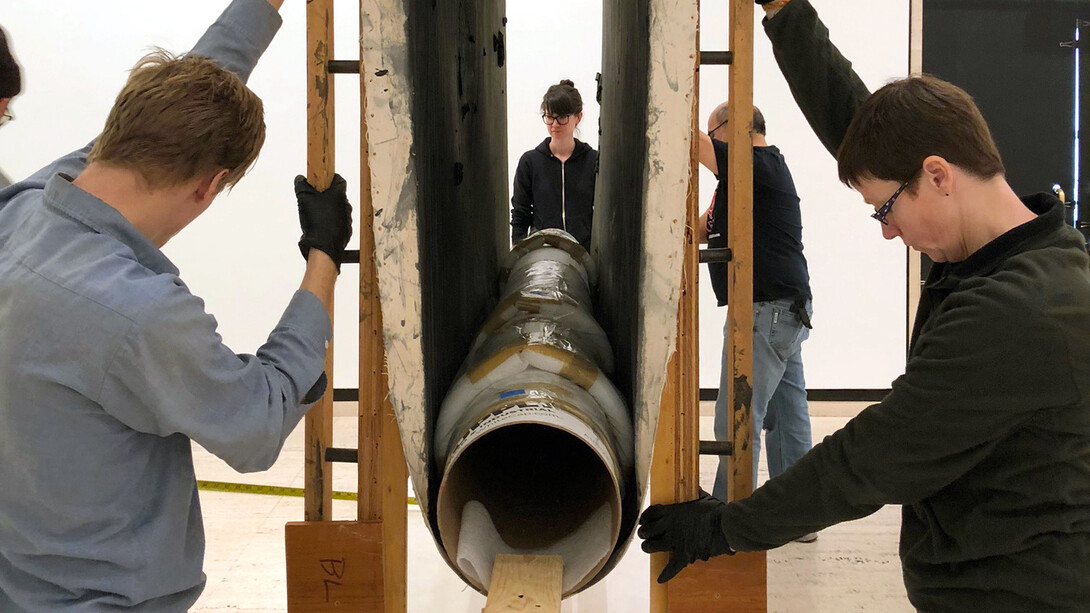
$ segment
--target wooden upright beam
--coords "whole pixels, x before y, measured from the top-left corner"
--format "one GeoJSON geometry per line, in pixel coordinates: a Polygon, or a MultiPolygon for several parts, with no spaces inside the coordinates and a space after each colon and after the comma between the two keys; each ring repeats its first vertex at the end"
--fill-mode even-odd
{"type": "MultiPolygon", "coordinates": [[[[360,231],[359,365],[358,448],[358,520],[381,522],[383,545],[383,613],[405,613],[407,605],[407,469],[395,414],[389,400],[382,327],[382,319],[375,252],[374,213],[371,195],[370,153],[366,118],[366,96],[369,74],[361,60],[360,73],[361,114],[360,231]]],[[[361,1],[360,28],[365,28],[361,1]]]]}
{"type": "MultiPolygon", "coordinates": [[[[728,269],[728,308],[729,344],[726,354],[732,382],[727,391],[734,453],[731,457],[728,497],[732,501],[748,497],[754,489],[752,441],[754,435],[752,418],[753,360],[753,156],[750,129],[753,115],[754,3],[747,0],[730,0],[730,48],[734,57],[729,76],[729,131],[728,240],[733,256],[728,269]]],[[[696,601],[703,606],[689,606],[684,609],[691,612],[728,610],[762,613],[767,610],[767,568],[765,552],[720,557],[694,566],[688,576],[699,590],[688,592],[702,596],[696,601]],[[701,578],[702,574],[714,575],[715,583],[701,578]]]]}
{"type": "MultiPolygon", "coordinates": [[[[920,252],[910,247],[906,247],[907,259],[906,325],[905,346],[907,356],[912,336],[914,322],[922,292],[922,257],[920,252]]],[[[922,63],[923,53],[923,0],[911,0],[910,9],[909,74],[914,75],[920,75],[923,71],[922,63]]]]}
{"type": "MultiPolygon", "coordinates": [[[[729,299],[728,321],[731,331],[727,352],[734,385],[727,391],[732,414],[732,441],[738,453],[730,457],[731,474],[729,495],[732,500],[748,496],[752,490],[751,393],[753,376],[752,349],[752,145],[748,130],[752,119],[753,5],[749,0],[730,0],[730,46],[733,57],[730,75],[729,121],[729,244],[734,255],[728,269],[729,299]]],[[[697,153],[694,141],[690,163],[693,170],[686,213],[688,228],[679,321],[678,350],[669,367],[652,470],[652,503],[662,503],[695,499],[697,492],[698,374],[696,283],[697,267],[695,229],[697,221],[696,184],[697,153]],[[671,488],[655,487],[665,479],[673,479],[671,488]]],[[[652,557],[651,613],[710,613],[724,611],[763,613],[767,610],[766,558],[763,553],[719,557],[687,567],[664,587],[653,583],[666,559],[652,557]]],[[[700,114],[694,105],[693,130],[700,114]]],[[[699,77],[694,83],[694,104],[698,85],[699,77]]]]}
{"type": "Polygon", "coordinates": [[[747,0],[730,0],[730,46],[734,59],[729,72],[729,123],[728,242],[733,254],[728,267],[728,295],[730,307],[727,314],[730,348],[726,355],[731,382],[727,390],[731,419],[733,450],[727,496],[732,501],[748,497],[753,491],[752,461],[753,315],[753,166],[750,130],[753,113],[753,35],[754,3],[747,0]]]}
{"type": "Polygon", "coordinates": [[[375,522],[289,522],[285,528],[287,587],[287,609],[289,613],[382,613],[383,575],[381,568],[382,545],[381,526],[375,522]]]}
{"type": "MultiPolygon", "coordinates": [[[[333,83],[327,68],[333,44],[333,0],[308,0],[306,4],[307,42],[308,57],[307,66],[308,93],[307,104],[307,179],[316,189],[323,190],[330,185],[334,171],[334,142],[333,83]]],[[[332,500],[331,466],[323,457],[332,440],[333,364],[333,343],[331,338],[328,346],[325,371],[327,383],[327,391],[305,417],[305,520],[320,521],[330,519],[332,500]]],[[[332,291],[328,298],[330,322],[333,322],[332,291]]]]}
{"type": "MultiPolygon", "coordinates": [[[[667,364],[667,374],[661,399],[659,421],[650,473],[651,478],[650,499],[651,504],[668,504],[695,499],[699,488],[699,385],[695,378],[699,372],[697,345],[697,320],[698,244],[695,229],[699,219],[698,206],[698,142],[694,137],[691,141],[689,165],[691,169],[684,214],[686,221],[681,293],[678,310],[677,349],[667,364]]],[[[651,554],[650,613],[665,613],[678,610],[671,607],[669,586],[658,584],[656,579],[668,562],[668,553],[651,554]]],[[[698,90],[695,80],[692,95],[692,130],[698,129],[698,90]]],[[[694,69],[699,73],[699,53],[693,49],[694,69]]]]}
{"type": "MultiPolygon", "coordinates": [[[[699,222],[699,141],[692,137],[689,158],[690,174],[684,213],[685,220],[684,255],[682,270],[682,288],[678,310],[677,349],[668,363],[666,380],[662,396],[652,464],[650,498],[652,504],[668,504],[696,499],[699,489],[699,391],[698,310],[699,246],[696,229],[699,222]]],[[[656,578],[668,562],[668,554],[652,554],[651,559],[650,609],[652,613],[681,612],[671,584],[659,585],[656,578]]],[[[691,116],[690,135],[699,129],[699,26],[692,58],[695,77],[691,99],[691,116]]]]}
{"type": "MultiPolygon", "coordinates": [[[[678,449],[679,457],[675,501],[694,500],[699,492],[699,311],[698,293],[699,273],[699,242],[697,228],[700,219],[699,188],[699,141],[692,137],[700,127],[699,100],[700,37],[698,20],[693,57],[694,77],[691,101],[689,180],[686,197],[684,254],[682,270],[682,292],[679,300],[677,365],[679,386],[675,398],[678,407],[677,414],[680,421],[678,449]]],[[[699,15],[699,0],[697,0],[697,10],[699,15]]]]}

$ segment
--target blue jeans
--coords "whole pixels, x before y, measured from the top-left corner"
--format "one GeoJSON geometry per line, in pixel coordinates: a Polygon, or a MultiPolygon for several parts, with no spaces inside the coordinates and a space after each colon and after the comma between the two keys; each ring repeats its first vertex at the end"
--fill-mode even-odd
{"type": "MultiPolygon", "coordinates": [[[[766,432],[766,452],[770,478],[780,474],[809,451],[812,445],[811,430],[800,345],[809,337],[809,330],[791,309],[794,299],[782,299],[754,303],[753,353],[754,363],[752,414],[753,483],[756,488],[762,429],[766,432]]],[[[730,409],[726,391],[732,383],[727,367],[727,349],[730,343],[724,342],[720,387],[715,407],[714,435],[718,441],[729,440],[730,409]]],[[[728,458],[721,456],[712,493],[717,498],[726,502],[728,483],[728,458]]],[[[812,314],[812,306],[809,300],[805,304],[807,315],[812,314]]],[[[724,336],[726,341],[729,330],[725,325],[724,336]]]]}

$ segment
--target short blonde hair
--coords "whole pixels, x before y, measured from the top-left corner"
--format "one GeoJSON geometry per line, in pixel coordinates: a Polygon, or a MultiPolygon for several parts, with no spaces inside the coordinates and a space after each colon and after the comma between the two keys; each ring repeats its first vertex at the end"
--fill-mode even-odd
{"type": "Polygon", "coordinates": [[[172,187],[203,175],[212,174],[224,168],[228,171],[222,187],[231,187],[239,181],[256,159],[265,138],[262,101],[233,73],[222,68],[211,59],[194,55],[176,57],[163,50],[157,50],[141,60],[133,69],[108,116],[104,130],[93,146],[88,160],[136,171],[146,182],[149,189],[172,187]]]}

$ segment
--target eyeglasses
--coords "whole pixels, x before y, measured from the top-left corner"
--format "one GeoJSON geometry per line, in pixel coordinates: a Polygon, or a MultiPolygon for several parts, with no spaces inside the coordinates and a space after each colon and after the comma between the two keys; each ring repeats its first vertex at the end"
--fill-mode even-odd
{"type": "Polygon", "coordinates": [[[871,217],[875,219],[884,225],[888,225],[887,217],[894,203],[899,196],[909,183],[909,181],[904,181],[893,194],[871,217]]]}
{"type": "Polygon", "coordinates": [[[15,119],[15,115],[11,110],[7,110],[0,118],[0,126],[1,126],[15,119]]]}
{"type": "Polygon", "coordinates": [[[722,127],[726,125],[729,120],[729,116],[728,119],[725,119],[714,128],[707,133],[710,137],[712,135],[722,127]]]}
{"type": "Polygon", "coordinates": [[[546,113],[542,115],[543,122],[547,125],[553,125],[554,122],[560,125],[566,125],[569,123],[571,115],[565,115],[557,116],[546,113]]]}

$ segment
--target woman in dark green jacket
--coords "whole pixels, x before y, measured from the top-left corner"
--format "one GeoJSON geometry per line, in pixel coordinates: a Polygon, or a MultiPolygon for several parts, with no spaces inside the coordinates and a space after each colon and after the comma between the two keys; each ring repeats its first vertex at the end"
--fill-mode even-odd
{"type": "Polygon", "coordinates": [[[1005,181],[1003,164],[980,112],[966,92],[937,78],[917,77],[893,82],[871,95],[831,42],[809,0],[790,0],[769,11],[763,24],[796,100],[824,145],[838,157],[840,179],[864,196],[887,239],[900,238],[935,261],[923,290],[905,372],[882,402],[867,408],[791,468],[746,499],[725,505],[710,498],[648,510],[640,522],[645,551],[672,551],[671,563],[660,579],[665,581],[691,561],[719,554],[775,548],[800,535],[871,514],[886,504],[903,504],[900,552],[908,598],[919,611],[1070,612],[1090,610],[1090,265],[1082,235],[1064,223],[1062,204],[1049,193],[1018,198],[1005,181]]]}

